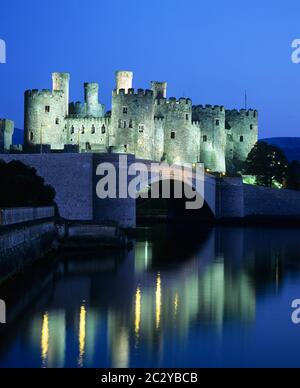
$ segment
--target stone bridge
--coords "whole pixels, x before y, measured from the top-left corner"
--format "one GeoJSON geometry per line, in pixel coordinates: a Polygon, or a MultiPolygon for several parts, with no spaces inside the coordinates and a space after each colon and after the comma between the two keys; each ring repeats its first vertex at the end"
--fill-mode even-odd
{"type": "MultiPolygon", "coordinates": [[[[0,155],[0,159],[7,161],[18,160],[35,168],[40,176],[44,178],[47,184],[52,185],[56,191],[56,200],[61,216],[68,220],[91,221],[96,222],[115,221],[125,228],[134,228],[136,224],[136,199],[132,198],[99,199],[96,193],[97,185],[101,177],[97,175],[98,166],[102,163],[111,163],[116,166],[117,176],[119,182],[119,155],[115,154],[69,153],[53,153],[51,154],[30,154],[0,155]]],[[[296,217],[300,219],[300,192],[288,190],[271,189],[247,185],[243,185],[241,178],[216,178],[210,174],[205,174],[203,185],[203,191],[198,195],[204,195],[204,199],[215,219],[239,219],[252,216],[267,217],[296,217]]],[[[136,161],[148,163],[152,163],[148,161],[136,160],[133,155],[127,155],[127,169],[136,161]]]]}

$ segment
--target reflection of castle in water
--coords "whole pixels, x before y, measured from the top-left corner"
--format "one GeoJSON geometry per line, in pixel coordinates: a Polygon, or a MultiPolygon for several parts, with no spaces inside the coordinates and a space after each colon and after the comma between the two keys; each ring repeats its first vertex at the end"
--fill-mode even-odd
{"type": "Polygon", "coordinates": [[[105,265],[98,260],[91,260],[92,272],[87,272],[87,260],[70,260],[65,266],[65,276],[56,282],[53,290],[49,294],[48,311],[35,316],[31,330],[33,342],[40,350],[43,366],[63,366],[72,353],[77,355],[73,362],[80,366],[95,365],[95,359],[99,359],[98,366],[128,367],[132,357],[138,357],[138,350],[155,353],[158,361],[162,353],[165,341],[171,340],[184,342],[193,328],[200,330],[215,330],[221,335],[226,320],[248,325],[255,321],[257,291],[253,278],[257,266],[267,265],[277,288],[280,277],[280,268],[279,263],[285,257],[280,257],[283,250],[273,244],[272,251],[268,250],[267,235],[264,236],[264,244],[251,249],[253,238],[257,238],[259,231],[250,229],[218,229],[210,232],[198,251],[192,249],[188,258],[180,260],[176,239],[167,238],[168,243],[151,238],[136,242],[135,249],[125,260],[120,261],[112,257],[104,261],[105,265]],[[160,266],[156,262],[166,254],[164,264],[160,266]],[[102,358],[109,348],[109,359],[102,358]],[[260,260],[263,253],[264,263],[260,260]],[[79,269],[83,263],[83,272],[79,269]],[[169,246],[171,240],[173,248],[169,246]]]}

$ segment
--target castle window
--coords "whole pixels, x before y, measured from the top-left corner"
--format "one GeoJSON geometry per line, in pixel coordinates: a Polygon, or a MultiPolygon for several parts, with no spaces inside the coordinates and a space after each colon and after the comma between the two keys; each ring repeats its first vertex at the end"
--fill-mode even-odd
{"type": "Polygon", "coordinates": [[[220,120],[217,119],[216,122],[216,126],[219,126],[220,124],[220,120]]]}
{"type": "Polygon", "coordinates": [[[204,135],[203,138],[203,142],[207,142],[207,135],[204,135]]]}
{"type": "Polygon", "coordinates": [[[126,145],[124,145],[124,152],[127,153],[128,151],[128,146],[126,145]]]}
{"type": "Polygon", "coordinates": [[[50,106],[45,106],[45,112],[48,113],[50,112],[50,106]]]}
{"type": "Polygon", "coordinates": [[[189,121],[189,114],[186,114],[186,120],[189,121]]]}
{"type": "Polygon", "coordinates": [[[127,114],[128,112],[128,107],[123,107],[123,114],[127,114]]]}
{"type": "Polygon", "coordinates": [[[120,118],[118,126],[120,128],[122,128],[122,120],[120,118]]]}
{"type": "Polygon", "coordinates": [[[95,125],[92,125],[91,132],[93,134],[95,134],[96,130],[95,125]]]}
{"type": "Polygon", "coordinates": [[[250,130],[253,130],[253,125],[251,123],[250,128],[250,130]]]}
{"type": "Polygon", "coordinates": [[[91,150],[91,146],[89,142],[87,142],[86,145],[86,150],[89,151],[91,150]]]}
{"type": "Polygon", "coordinates": [[[59,118],[56,118],[56,122],[55,120],[56,125],[59,125],[59,118]]]}
{"type": "Polygon", "coordinates": [[[85,128],[86,127],[82,126],[81,131],[82,134],[86,133],[85,132],[85,128]]]}
{"type": "Polygon", "coordinates": [[[101,131],[102,134],[105,134],[106,133],[106,129],[105,125],[103,125],[101,131]]]}
{"type": "Polygon", "coordinates": [[[133,120],[130,120],[129,123],[129,128],[133,128],[133,120]]]}
{"type": "Polygon", "coordinates": [[[71,134],[74,134],[75,133],[75,129],[73,125],[71,128],[71,134]]]}
{"type": "Polygon", "coordinates": [[[175,140],[174,139],[176,138],[176,134],[173,130],[171,133],[171,139],[175,140]]]}
{"type": "Polygon", "coordinates": [[[30,132],[30,141],[33,141],[34,137],[33,132],[30,132]]]}
{"type": "Polygon", "coordinates": [[[244,136],[240,136],[240,142],[244,142],[244,136]]]}
{"type": "Polygon", "coordinates": [[[139,132],[142,133],[144,132],[144,125],[139,125],[139,132]]]}
{"type": "Polygon", "coordinates": [[[126,129],[127,125],[126,121],[124,121],[124,129],[126,129]]]}

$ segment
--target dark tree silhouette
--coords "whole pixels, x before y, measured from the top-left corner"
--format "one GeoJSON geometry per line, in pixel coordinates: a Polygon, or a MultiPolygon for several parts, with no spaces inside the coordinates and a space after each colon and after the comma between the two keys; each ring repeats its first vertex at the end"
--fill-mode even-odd
{"type": "Polygon", "coordinates": [[[248,156],[244,164],[243,174],[256,176],[258,185],[272,187],[273,183],[276,181],[283,184],[287,176],[288,162],[284,153],[280,148],[270,145],[264,142],[258,142],[254,147],[248,156]]]}
{"type": "Polygon", "coordinates": [[[0,160],[0,207],[45,206],[55,206],[54,200],[56,194],[53,186],[47,185],[42,177],[38,176],[35,169],[27,166],[19,161],[13,161],[8,164],[0,160]]]}
{"type": "Polygon", "coordinates": [[[300,190],[300,165],[299,161],[291,161],[293,162],[289,163],[288,170],[287,179],[287,183],[286,185],[288,189],[296,190],[300,190]]]}

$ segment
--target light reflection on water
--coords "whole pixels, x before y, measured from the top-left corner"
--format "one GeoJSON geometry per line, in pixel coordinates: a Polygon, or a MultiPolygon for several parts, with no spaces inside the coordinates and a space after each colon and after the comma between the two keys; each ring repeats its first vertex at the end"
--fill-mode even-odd
{"type": "Polygon", "coordinates": [[[138,238],[132,251],[119,257],[118,253],[100,253],[88,256],[65,256],[53,270],[55,276],[45,287],[37,300],[0,340],[0,366],[63,367],[165,367],[235,366],[300,366],[300,361],[295,356],[300,344],[299,328],[290,323],[290,304],[292,300],[300,297],[300,285],[299,230],[238,228],[218,228],[206,231],[200,230],[188,235],[181,229],[160,226],[147,230],[138,238]]]}

